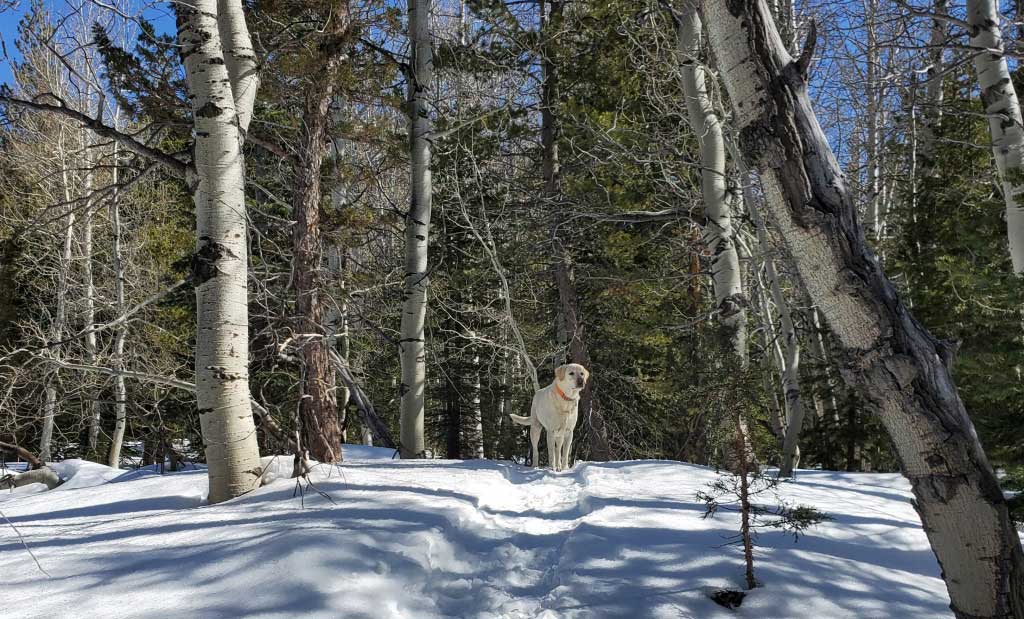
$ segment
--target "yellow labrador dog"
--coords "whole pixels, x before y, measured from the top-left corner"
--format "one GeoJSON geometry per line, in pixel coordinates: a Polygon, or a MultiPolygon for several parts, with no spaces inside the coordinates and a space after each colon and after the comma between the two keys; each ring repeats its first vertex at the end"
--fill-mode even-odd
{"type": "Polygon", "coordinates": [[[574,431],[577,421],[579,399],[589,377],[589,371],[580,364],[566,364],[556,368],[554,381],[548,386],[538,391],[533,398],[530,417],[526,417],[510,414],[513,421],[518,424],[530,426],[530,435],[532,446],[533,467],[539,467],[539,443],[542,430],[547,430],[547,443],[551,468],[555,471],[565,470],[569,465],[569,457],[574,431]]]}

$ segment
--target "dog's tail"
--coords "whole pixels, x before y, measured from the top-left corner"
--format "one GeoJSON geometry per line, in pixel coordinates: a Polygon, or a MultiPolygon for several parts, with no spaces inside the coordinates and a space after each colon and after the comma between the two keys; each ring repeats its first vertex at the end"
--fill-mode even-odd
{"type": "Polygon", "coordinates": [[[516,423],[522,425],[532,425],[532,417],[525,417],[513,414],[509,414],[509,417],[516,423]]]}

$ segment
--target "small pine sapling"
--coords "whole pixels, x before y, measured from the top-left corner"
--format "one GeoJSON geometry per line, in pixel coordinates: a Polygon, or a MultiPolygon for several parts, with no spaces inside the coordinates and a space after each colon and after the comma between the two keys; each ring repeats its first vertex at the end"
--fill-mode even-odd
{"type": "Polygon", "coordinates": [[[795,541],[805,531],[812,526],[832,518],[813,507],[802,505],[791,505],[780,498],[776,489],[780,481],[757,470],[749,470],[744,459],[741,470],[735,474],[727,473],[697,493],[697,499],[703,502],[707,508],[702,518],[714,517],[721,510],[738,512],[740,516],[740,531],[734,536],[734,543],[742,544],[744,552],[746,590],[757,587],[758,583],[754,576],[754,558],[753,554],[757,533],[765,529],[780,529],[793,535],[795,541]],[[757,497],[769,494],[773,500],[766,503],[756,501],[757,497]]]}

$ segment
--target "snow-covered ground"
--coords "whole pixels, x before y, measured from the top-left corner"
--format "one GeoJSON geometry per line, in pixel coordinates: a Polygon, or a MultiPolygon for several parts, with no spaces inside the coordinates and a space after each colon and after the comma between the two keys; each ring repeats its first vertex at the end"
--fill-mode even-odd
{"type": "MultiPolygon", "coordinates": [[[[334,501],[310,491],[294,497],[296,481],[282,477],[245,497],[214,506],[205,505],[206,479],[202,469],[162,475],[149,471],[125,472],[78,460],[57,465],[67,483],[48,493],[33,485],[0,495],[0,571],[0,616],[23,618],[113,618],[318,617],[338,619],[525,618],[560,619],[769,618],[949,618],[948,597],[902,478],[889,474],[850,474],[804,471],[781,491],[786,499],[819,508],[834,517],[797,540],[781,532],[762,533],[756,567],[761,586],[735,611],[711,603],[706,592],[719,587],[742,588],[741,549],[725,543],[736,527],[736,516],[725,512],[708,520],[694,494],[717,475],[704,467],[658,461],[580,464],[560,475],[495,461],[397,461],[388,450],[352,447],[343,466],[318,468],[313,482],[334,501]],[[50,578],[41,573],[13,529],[18,530],[50,578]]],[[[278,459],[270,469],[283,474],[291,464],[278,459]]]]}

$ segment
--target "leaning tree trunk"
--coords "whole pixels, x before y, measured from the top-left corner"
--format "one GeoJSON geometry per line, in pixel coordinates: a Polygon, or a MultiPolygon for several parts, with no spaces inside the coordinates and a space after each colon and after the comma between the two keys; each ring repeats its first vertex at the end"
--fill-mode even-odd
{"type": "Polygon", "coordinates": [[[194,130],[194,170],[189,183],[195,204],[197,224],[197,247],[191,264],[197,299],[196,394],[208,469],[210,503],[215,503],[244,494],[260,485],[261,469],[250,400],[248,372],[247,251],[242,144],[243,119],[247,119],[252,109],[236,108],[236,91],[243,83],[255,88],[253,81],[232,76],[226,64],[217,20],[231,18],[232,33],[245,26],[236,19],[241,12],[240,1],[221,0],[226,10],[219,15],[217,0],[198,0],[193,4],[178,5],[179,40],[192,107],[194,130]]]}
{"type": "Polygon", "coordinates": [[[430,166],[431,149],[429,137],[430,125],[427,96],[432,85],[433,67],[430,21],[431,0],[408,0],[408,25],[412,51],[412,65],[409,77],[408,95],[409,137],[411,180],[410,207],[406,217],[404,293],[400,330],[400,353],[402,377],[400,388],[400,449],[402,458],[420,458],[425,454],[424,416],[426,373],[425,360],[425,325],[428,282],[428,241],[431,212],[432,184],[430,166]]]}
{"type": "Polygon", "coordinates": [[[995,476],[950,377],[951,351],[914,319],[866,245],[864,234],[842,173],[813,112],[807,92],[806,72],[812,51],[809,46],[795,62],[784,49],[764,0],[701,0],[711,42],[732,104],[745,161],[761,173],[767,210],[793,258],[797,276],[835,334],[844,379],[882,421],[894,443],[903,473],[911,482],[915,506],[944,575],[954,611],[960,618],[1024,617],[1024,553],[995,476]]]}
{"type": "Polygon", "coordinates": [[[1010,253],[1015,274],[1024,274],[1024,206],[1021,202],[1024,191],[1024,123],[1019,102],[1003,50],[1003,42],[999,25],[1000,17],[995,0],[967,0],[967,21],[970,25],[970,45],[978,51],[973,51],[973,62],[978,78],[982,101],[989,119],[989,128],[997,171],[1003,187],[1010,253]]]}
{"type": "Polygon", "coordinates": [[[342,38],[348,26],[347,8],[344,3],[338,3],[340,9],[331,19],[332,29],[328,38],[321,43],[322,53],[311,85],[306,94],[295,170],[296,182],[293,209],[296,221],[293,227],[293,280],[296,296],[297,329],[301,335],[300,354],[302,361],[299,412],[303,437],[302,445],[316,461],[327,463],[341,462],[342,431],[335,398],[335,371],[329,355],[330,341],[324,328],[325,310],[325,290],[322,265],[323,246],[320,227],[321,171],[324,157],[328,152],[327,132],[336,71],[343,58],[342,38]]]}
{"type": "MultiPolygon", "coordinates": [[[[558,121],[555,109],[558,99],[558,70],[551,42],[560,24],[564,3],[560,0],[552,0],[548,16],[542,15],[541,34],[545,38],[541,101],[542,123],[542,173],[544,181],[544,197],[548,205],[554,207],[560,194],[560,167],[558,149],[558,121]]],[[[558,325],[559,344],[568,352],[567,362],[580,364],[591,370],[591,360],[580,307],[571,252],[559,236],[557,211],[553,209],[552,237],[554,253],[554,277],[559,296],[558,325]]],[[[608,442],[607,429],[596,393],[596,381],[591,379],[580,394],[578,409],[586,428],[591,460],[606,461],[611,459],[611,450],[608,442]]]]}

